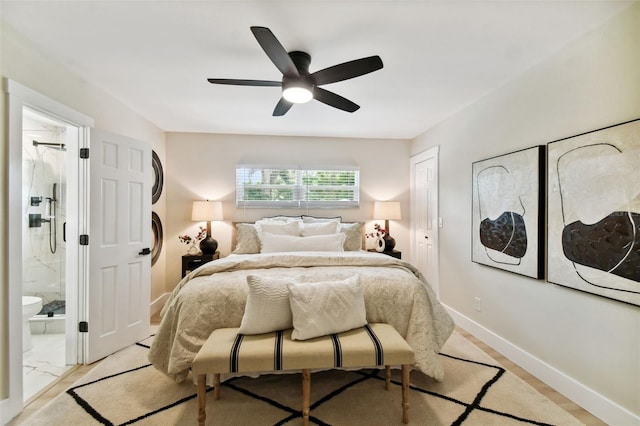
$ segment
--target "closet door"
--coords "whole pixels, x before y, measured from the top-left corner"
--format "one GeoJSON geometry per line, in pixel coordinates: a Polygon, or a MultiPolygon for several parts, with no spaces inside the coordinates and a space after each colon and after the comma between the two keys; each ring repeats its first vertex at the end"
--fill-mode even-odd
{"type": "Polygon", "coordinates": [[[150,309],[151,229],[151,204],[152,150],[146,143],[121,136],[91,129],[89,160],[88,251],[89,260],[88,279],[84,295],[88,311],[86,324],[79,325],[87,331],[81,333],[85,341],[84,363],[90,363],[149,336],[150,309]]]}
{"type": "Polygon", "coordinates": [[[426,278],[435,292],[439,297],[439,269],[438,228],[439,224],[438,213],[438,147],[428,150],[411,158],[410,162],[411,178],[411,200],[412,220],[411,224],[412,246],[412,262],[426,278]]]}

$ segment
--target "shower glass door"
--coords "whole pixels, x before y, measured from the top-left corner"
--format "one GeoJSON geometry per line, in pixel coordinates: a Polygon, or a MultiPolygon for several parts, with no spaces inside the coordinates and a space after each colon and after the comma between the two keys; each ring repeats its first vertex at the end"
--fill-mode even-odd
{"type": "Polygon", "coordinates": [[[74,131],[63,123],[24,107],[23,114],[22,151],[22,208],[23,212],[22,249],[22,295],[41,299],[42,309],[23,323],[23,390],[25,402],[70,368],[67,361],[65,327],[67,288],[67,261],[66,236],[67,211],[68,139],[74,131]]]}

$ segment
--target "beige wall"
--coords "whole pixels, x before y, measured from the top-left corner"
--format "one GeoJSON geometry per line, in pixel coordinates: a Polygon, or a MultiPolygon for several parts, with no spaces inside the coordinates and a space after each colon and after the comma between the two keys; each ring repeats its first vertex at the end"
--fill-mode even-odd
{"type": "Polygon", "coordinates": [[[370,221],[367,225],[368,230],[373,230],[372,214],[374,200],[396,200],[401,202],[403,220],[390,222],[392,233],[397,242],[397,249],[403,251],[403,258],[408,258],[409,242],[409,140],[385,140],[229,135],[181,133],[168,133],[167,138],[167,171],[171,178],[168,182],[166,243],[167,251],[167,291],[171,290],[179,280],[181,271],[181,255],[185,254],[187,247],[179,242],[177,236],[186,233],[193,235],[200,224],[190,222],[191,201],[207,199],[223,201],[224,222],[212,223],[212,235],[219,243],[219,250],[223,256],[231,251],[231,221],[253,221],[265,216],[277,214],[289,214],[341,215],[344,221],[370,221]],[[321,166],[326,165],[355,165],[360,167],[361,198],[360,209],[321,210],[304,211],[289,209],[285,210],[239,209],[235,208],[235,166],[242,163],[321,166]]]}
{"type": "MultiPolygon", "coordinates": [[[[7,361],[8,321],[8,314],[7,307],[4,301],[8,300],[7,251],[7,240],[8,234],[7,226],[8,220],[7,216],[8,202],[5,195],[8,191],[7,182],[7,163],[8,151],[6,137],[7,139],[7,121],[6,98],[4,90],[0,90],[0,129],[2,129],[0,136],[0,171],[2,178],[0,181],[0,190],[3,195],[0,199],[0,242],[0,272],[0,304],[0,400],[8,398],[7,361]]],[[[4,64],[4,55],[2,55],[4,43],[4,34],[0,30],[0,72],[3,68],[4,64]]]]}
{"type": "Polygon", "coordinates": [[[443,302],[471,320],[514,345],[636,415],[640,417],[640,308],[587,294],[477,264],[471,262],[471,166],[473,162],[640,117],[640,6],[636,3],[604,26],[562,48],[557,54],[483,99],[416,138],[412,145],[412,154],[430,147],[440,145],[440,212],[445,224],[440,233],[440,291],[443,302]],[[473,310],[473,297],[481,297],[482,312],[473,310]]]}
{"type": "MultiPolygon", "coordinates": [[[[53,59],[44,55],[18,35],[10,27],[3,23],[1,30],[0,69],[2,77],[14,80],[50,98],[94,119],[96,128],[148,142],[164,161],[165,135],[163,131],[102,90],[81,79],[53,59]]],[[[0,264],[2,272],[0,276],[0,291],[2,295],[0,311],[2,322],[0,346],[0,360],[2,360],[2,373],[6,371],[7,324],[6,293],[8,289],[6,259],[7,221],[5,203],[20,203],[20,200],[7,200],[3,196],[0,205],[0,241],[5,241],[0,248],[0,264]]],[[[152,269],[152,300],[164,292],[164,254],[152,269]]],[[[0,172],[3,176],[7,176],[7,135],[4,130],[1,135],[0,172]]],[[[7,97],[3,89],[0,95],[2,129],[6,129],[5,106],[7,97]]],[[[153,207],[164,220],[166,195],[153,207]]],[[[2,390],[6,391],[6,374],[2,374],[2,390]]],[[[3,194],[7,194],[4,177],[1,182],[3,194]]]]}

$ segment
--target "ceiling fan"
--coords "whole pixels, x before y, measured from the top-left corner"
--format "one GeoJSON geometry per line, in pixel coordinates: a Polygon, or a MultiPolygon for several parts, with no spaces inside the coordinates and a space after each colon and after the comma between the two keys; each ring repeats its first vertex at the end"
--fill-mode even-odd
{"type": "Polygon", "coordinates": [[[273,112],[272,116],[282,116],[287,113],[294,103],[303,103],[315,99],[330,106],[352,113],[360,108],[357,104],[339,95],[319,87],[319,86],[354,78],[384,68],[380,56],[371,56],[343,63],[312,73],[308,70],[311,58],[308,53],[300,51],[287,52],[274,35],[268,28],[252,26],[251,30],[263,50],[284,76],[281,81],[209,78],[208,81],[213,84],[219,84],[249,86],[265,86],[282,87],[282,95],[273,112]]]}

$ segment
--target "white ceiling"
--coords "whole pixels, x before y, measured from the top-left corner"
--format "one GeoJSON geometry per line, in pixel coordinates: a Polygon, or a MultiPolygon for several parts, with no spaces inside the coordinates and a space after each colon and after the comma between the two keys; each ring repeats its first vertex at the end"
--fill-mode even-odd
{"type": "Polygon", "coordinates": [[[114,96],[165,131],[410,139],[527,70],[584,33],[596,27],[627,6],[629,2],[603,1],[417,1],[388,0],[212,1],[0,1],[3,24],[9,24],[17,32],[82,77],[114,96]],[[281,94],[278,87],[250,87],[210,85],[207,77],[280,80],[281,74],[261,49],[248,27],[256,25],[269,27],[287,50],[304,50],[312,55],[311,72],[342,62],[378,54],[385,64],[381,71],[323,87],[360,104],[360,110],[350,114],[314,101],[293,107],[283,118],[270,116],[281,94]]]}

